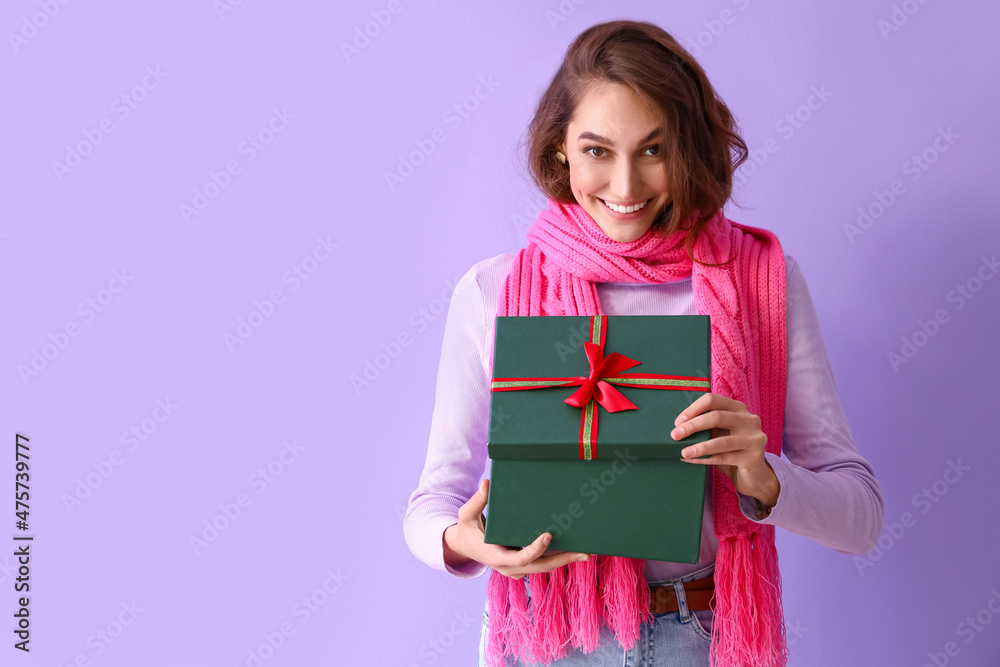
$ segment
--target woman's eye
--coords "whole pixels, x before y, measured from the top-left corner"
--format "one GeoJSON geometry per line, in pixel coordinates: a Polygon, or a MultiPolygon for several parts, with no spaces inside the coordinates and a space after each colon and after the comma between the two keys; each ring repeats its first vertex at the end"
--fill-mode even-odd
{"type": "MultiPolygon", "coordinates": [[[[593,157],[597,158],[604,157],[606,153],[606,149],[599,147],[594,146],[585,148],[583,152],[593,157]]],[[[647,148],[643,153],[650,156],[659,156],[659,151],[660,149],[659,145],[654,145],[647,148]]]]}

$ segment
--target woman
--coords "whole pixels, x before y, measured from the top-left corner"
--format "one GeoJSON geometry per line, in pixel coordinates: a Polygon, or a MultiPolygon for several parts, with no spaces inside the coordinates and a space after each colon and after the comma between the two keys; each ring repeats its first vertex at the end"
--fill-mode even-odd
{"type": "Polygon", "coordinates": [[[735,132],[732,114],[716,95],[699,65],[669,34],[647,22],[617,21],[592,27],[578,36],[538,107],[528,135],[531,176],[550,201],[529,231],[525,249],[478,263],[460,280],[448,314],[426,465],[404,519],[404,533],[415,556],[460,578],[476,578],[492,568],[481,639],[480,664],[633,665],[738,665],[783,665],[787,657],[773,529],[776,525],[848,554],[868,553],[879,537],[885,505],[871,467],[857,452],[839,401],[804,277],[772,233],[728,220],[721,211],[731,192],[733,172],[746,158],[747,146],[735,132]],[[710,315],[712,330],[712,390],[679,414],[669,437],[676,439],[710,428],[711,438],[681,452],[689,464],[710,466],[699,562],[694,565],[548,551],[549,532],[521,550],[483,543],[488,480],[477,483],[485,468],[494,321],[496,315],[596,315],[710,315]]]}

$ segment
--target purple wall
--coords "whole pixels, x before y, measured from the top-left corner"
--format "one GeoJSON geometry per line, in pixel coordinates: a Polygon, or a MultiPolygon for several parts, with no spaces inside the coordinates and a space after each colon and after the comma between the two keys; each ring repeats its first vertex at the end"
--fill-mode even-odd
{"type": "MultiPolygon", "coordinates": [[[[262,644],[265,665],[474,665],[486,580],[459,581],[416,561],[402,539],[401,516],[424,461],[447,300],[456,280],[478,260],[520,248],[538,201],[513,148],[571,39],[589,25],[619,17],[655,21],[690,46],[739,120],[754,157],[741,172],[743,208],[727,207],[731,219],[775,230],[808,279],[844,406],[860,449],[874,465],[888,503],[881,548],[863,560],[778,531],[793,665],[995,665],[1000,655],[996,417],[1000,289],[996,175],[999,6],[988,2],[767,3],[749,0],[690,3],[634,2],[278,2],[211,0],[155,3],[12,0],[2,10],[3,215],[0,219],[0,279],[4,311],[0,435],[7,443],[0,486],[12,507],[16,432],[30,437],[30,529],[20,532],[9,508],[1,553],[14,554],[14,535],[31,535],[30,656],[0,658],[2,664],[246,666],[262,644]],[[369,385],[355,390],[350,379],[401,336],[407,342],[369,385]],[[412,153],[417,165],[386,181],[412,153]],[[263,637],[288,634],[272,652],[263,637]]],[[[7,619],[3,655],[13,654],[16,558],[0,555],[0,608],[7,619]]]]}

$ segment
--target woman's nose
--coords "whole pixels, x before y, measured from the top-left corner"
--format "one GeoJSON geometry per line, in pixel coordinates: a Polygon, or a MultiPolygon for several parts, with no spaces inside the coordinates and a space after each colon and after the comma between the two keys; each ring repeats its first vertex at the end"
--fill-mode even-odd
{"type": "Polygon", "coordinates": [[[612,179],[611,190],[614,195],[620,202],[629,203],[633,203],[633,199],[639,191],[641,185],[639,175],[639,171],[634,165],[629,162],[621,162],[615,167],[615,171],[612,179]]]}

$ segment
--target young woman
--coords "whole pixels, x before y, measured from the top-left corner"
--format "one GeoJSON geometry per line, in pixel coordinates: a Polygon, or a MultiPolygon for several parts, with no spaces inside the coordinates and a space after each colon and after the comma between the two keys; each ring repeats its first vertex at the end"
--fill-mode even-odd
{"type": "Polygon", "coordinates": [[[427,564],[461,578],[477,578],[492,568],[481,637],[480,664],[636,665],[720,665],[783,665],[787,656],[773,528],[779,526],[847,554],[868,553],[880,535],[885,505],[871,467],[856,449],[839,400],[812,302],[801,271],[771,232],[730,221],[721,211],[731,194],[733,174],[748,154],[728,108],[716,95],[701,67],[667,32],[646,22],[616,21],[591,27],[576,38],[538,107],[529,130],[529,169],[549,203],[528,232],[526,248],[477,263],[458,283],[446,324],[426,465],[404,518],[404,534],[413,553],[427,564]],[[709,428],[712,438],[682,451],[687,463],[709,466],[700,558],[696,565],[548,551],[549,532],[521,550],[483,543],[489,480],[479,481],[485,469],[494,324],[496,315],[709,315],[711,319],[712,389],[665,426],[675,440],[709,428]]]}

